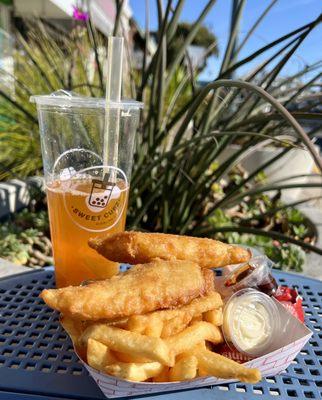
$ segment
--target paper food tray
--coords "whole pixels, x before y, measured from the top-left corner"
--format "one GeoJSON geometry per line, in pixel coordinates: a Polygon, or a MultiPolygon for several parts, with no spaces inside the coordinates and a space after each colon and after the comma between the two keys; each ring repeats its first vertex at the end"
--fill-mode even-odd
{"type": "MultiPolygon", "coordinates": [[[[284,328],[274,344],[270,353],[247,362],[243,365],[253,368],[258,368],[261,372],[263,376],[275,375],[285,370],[311,337],[312,333],[306,326],[288,312],[283,305],[276,301],[276,304],[280,312],[281,324],[284,328]]],[[[113,398],[135,396],[145,394],[151,394],[216,385],[233,382],[237,380],[228,380],[211,377],[201,377],[189,381],[169,383],[135,382],[126,381],[103,373],[92,368],[81,360],[84,365],[103,393],[108,398],[113,398]]]]}

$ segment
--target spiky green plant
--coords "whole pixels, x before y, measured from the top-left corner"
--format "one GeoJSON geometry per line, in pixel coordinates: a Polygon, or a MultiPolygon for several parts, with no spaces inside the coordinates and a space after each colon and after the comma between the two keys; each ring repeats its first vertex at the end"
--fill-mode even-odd
{"type": "Polygon", "coordinates": [[[0,87],[0,179],[16,176],[22,177],[41,173],[42,165],[37,115],[34,105],[30,103],[29,99],[32,94],[49,93],[62,88],[75,91],[88,96],[101,96],[103,92],[103,74],[101,65],[104,54],[103,50],[99,55],[99,49],[107,48],[103,37],[96,32],[89,21],[86,29],[81,26],[76,26],[70,35],[38,20],[27,23],[29,37],[25,38],[17,31],[15,35],[17,47],[14,51],[14,85],[5,70],[0,69],[1,82],[0,87]]]}
{"type": "MultiPolygon", "coordinates": [[[[168,0],[164,9],[161,1],[157,0],[159,25],[157,50],[148,65],[146,48],[141,72],[130,70],[132,79],[126,78],[128,92],[145,103],[136,149],[129,209],[128,226],[146,230],[206,235],[231,231],[271,237],[283,241],[288,241],[322,254],[322,250],[302,241],[274,231],[265,231],[249,225],[241,219],[237,224],[213,227],[209,221],[218,209],[227,212],[241,202],[246,202],[261,193],[279,193],[294,188],[321,188],[320,175],[310,177],[309,182],[297,183],[290,170],[290,177],[275,182],[257,181],[256,177],[295,148],[302,148],[310,152],[321,172],[322,163],[310,140],[318,129],[312,126],[306,134],[294,118],[307,122],[322,116],[314,111],[314,104],[305,105],[306,92],[314,86],[321,75],[317,72],[322,62],[307,66],[293,76],[281,79],[280,72],[304,40],[321,21],[321,17],[265,45],[246,57],[240,58],[240,52],[276,1],[272,1],[240,43],[237,39],[238,26],[246,0],[234,2],[235,6],[230,33],[217,79],[202,89],[197,84],[197,72],[188,67],[185,61],[187,47],[193,40],[206,16],[215,4],[215,0],[209,0],[193,24],[180,49],[169,64],[166,59],[167,47],[174,38],[185,0],[168,0]],[[232,182],[220,196],[214,196],[213,188],[252,152],[273,144],[277,150],[271,159],[237,182],[232,182]],[[258,58],[267,55],[265,59],[243,77],[243,82],[224,79],[238,75],[240,68],[255,63],[258,58]],[[214,162],[220,160],[226,147],[235,142],[242,144],[215,169],[211,168],[214,162]],[[281,105],[288,107],[301,99],[298,110],[289,114],[281,105]],[[176,86],[172,84],[182,69],[185,73],[176,86]],[[312,74],[309,80],[299,80],[308,74],[312,74]],[[283,85],[289,85],[287,93],[283,89],[283,85]],[[265,93],[271,93],[280,103],[265,93]],[[253,87],[254,82],[261,88],[253,87]]],[[[74,29],[72,38],[41,24],[31,30],[27,41],[18,36],[19,49],[16,53],[16,91],[13,97],[2,90],[2,115],[0,139],[0,157],[3,178],[9,176],[9,172],[25,175],[39,172],[41,167],[37,122],[34,107],[27,102],[30,94],[47,93],[62,87],[89,95],[101,96],[104,92],[103,68],[101,55],[106,44],[89,22],[87,27],[74,29]],[[96,67],[93,80],[88,82],[88,59],[94,59],[96,67]]],[[[120,19],[118,13],[115,31],[119,30],[120,19]]],[[[277,212],[272,203],[271,214],[277,212]]],[[[131,68],[131,56],[127,61],[131,68]]],[[[132,50],[127,48],[126,55],[132,50]]]]}

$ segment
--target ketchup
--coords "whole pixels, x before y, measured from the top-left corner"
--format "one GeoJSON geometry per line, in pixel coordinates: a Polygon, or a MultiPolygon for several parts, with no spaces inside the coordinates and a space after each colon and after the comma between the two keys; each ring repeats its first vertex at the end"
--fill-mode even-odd
{"type": "Polygon", "coordinates": [[[271,269],[268,265],[269,260],[265,257],[258,257],[254,258],[247,263],[241,265],[235,269],[225,278],[224,283],[224,287],[228,290],[235,292],[238,290],[246,288],[253,288],[258,290],[270,296],[274,295],[276,291],[278,286],[276,281],[271,273],[271,269]]]}

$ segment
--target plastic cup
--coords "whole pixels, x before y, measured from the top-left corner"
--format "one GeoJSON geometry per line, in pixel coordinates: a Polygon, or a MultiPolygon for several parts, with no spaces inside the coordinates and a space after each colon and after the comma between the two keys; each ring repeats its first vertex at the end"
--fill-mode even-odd
{"type": "Polygon", "coordinates": [[[252,258],[248,262],[236,265],[225,267],[222,277],[218,281],[217,288],[221,295],[226,298],[238,291],[245,288],[253,288],[258,290],[271,296],[275,293],[278,285],[272,274],[273,263],[267,256],[258,256],[252,258]]]}
{"type": "Polygon", "coordinates": [[[109,233],[124,231],[133,157],[135,137],[143,104],[135,101],[123,101],[106,103],[105,99],[76,96],[66,91],[59,91],[49,95],[31,97],[31,101],[36,103],[38,114],[44,172],[47,194],[51,234],[55,264],[56,286],[77,285],[86,280],[104,279],[118,273],[118,264],[108,261],[88,246],[88,239],[94,237],[101,237],[109,233]],[[108,133],[104,132],[106,114],[108,117],[108,133]],[[108,148],[103,149],[108,134],[108,148]]]}
{"type": "Polygon", "coordinates": [[[223,332],[227,345],[231,346],[232,350],[237,349],[238,351],[251,357],[259,357],[270,352],[281,331],[280,313],[273,299],[267,295],[255,289],[242,289],[232,295],[225,304],[223,315],[223,332]]]}

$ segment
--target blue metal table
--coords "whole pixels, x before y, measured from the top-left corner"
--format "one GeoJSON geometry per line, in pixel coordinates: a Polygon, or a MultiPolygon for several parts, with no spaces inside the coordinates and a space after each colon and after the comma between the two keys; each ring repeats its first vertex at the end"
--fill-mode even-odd
{"type": "MultiPolygon", "coordinates": [[[[0,280],[0,400],[56,400],[60,399],[101,400],[104,396],[74,354],[71,342],[58,323],[58,314],[47,308],[38,296],[42,289],[54,286],[53,272],[46,270],[36,270],[0,280]]],[[[136,397],[152,400],[213,399],[244,399],[273,400],[277,395],[284,399],[322,399],[322,282],[293,274],[275,271],[274,274],[280,284],[296,287],[304,300],[304,304],[306,325],[313,331],[313,335],[308,343],[284,374],[265,378],[256,385],[237,383],[165,394],[136,397]]]]}

